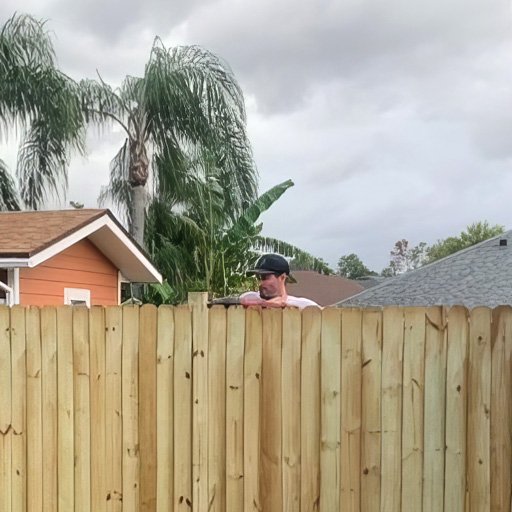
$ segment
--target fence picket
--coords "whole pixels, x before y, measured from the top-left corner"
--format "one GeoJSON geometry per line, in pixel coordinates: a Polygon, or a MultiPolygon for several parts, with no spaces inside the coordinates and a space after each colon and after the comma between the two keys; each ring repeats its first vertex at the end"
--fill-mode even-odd
{"type": "Polygon", "coordinates": [[[27,511],[37,511],[42,510],[42,421],[41,386],[41,355],[40,312],[39,308],[31,307],[26,310],[27,356],[26,360],[27,376],[27,440],[27,511]]]}
{"type": "Polygon", "coordinates": [[[510,361],[512,361],[512,309],[508,307],[500,307],[493,311],[491,344],[492,350],[492,364],[490,436],[491,464],[490,480],[491,484],[491,502],[490,509],[494,512],[509,512],[512,506],[511,491],[512,470],[511,466],[512,462],[512,416],[510,407],[512,395],[512,378],[510,370],[510,361]]]}
{"type": "Polygon", "coordinates": [[[401,508],[401,445],[402,433],[401,429],[402,411],[402,372],[403,350],[404,320],[404,312],[402,308],[385,308],[383,315],[382,371],[381,407],[382,411],[381,488],[381,512],[399,512],[401,508]]]}
{"type": "Polygon", "coordinates": [[[0,308],[0,490],[0,510],[10,512],[11,508],[12,478],[11,470],[12,454],[12,429],[11,402],[12,398],[11,383],[11,347],[10,334],[11,330],[10,319],[10,309],[6,306],[2,305],[0,308]]]}
{"type": "Polygon", "coordinates": [[[412,510],[421,512],[422,502],[423,436],[424,366],[425,340],[425,315],[424,310],[417,308],[405,308],[404,314],[403,382],[402,431],[402,461],[401,476],[402,482],[401,505],[403,511],[412,510]]]}
{"type": "Polygon", "coordinates": [[[25,324],[25,309],[16,305],[11,310],[11,356],[12,378],[12,430],[13,434],[12,443],[12,461],[11,470],[12,494],[11,505],[13,511],[26,512],[26,443],[27,439],[26,430],[26,350],[25,339],[26,335],[25,324]]]}
{"type": "Polygon", "coordinates": [[[300,331],[294,327],[301,324],[301,317],[299,309],[288,309],[283,311],[282,322],[282,366],[281,370],[282,380],[281,392],[282,416],[282,502],[281,511],[296,512],[300,510],[300,491],[301,457],[300,447],[301,431],[300,413],[301,401],[301,344],[300,331]]]}
{"type": "Polygon", "coordinates": [[[245,313],[243,307],[230,307],[227,312],[227,336],[226,359],[226,484],[226,512],[242,512],[244,505],[244,436],[243,422],[244,408],[244,358],[245,336],[245,313]]]}
{"type": "Polygon", "coordinates": [[[139,389],[138,341],[139,333],[139,306],[123,306],[123,321],[122,374],[122,415],[123,419],[122,442],[122,494],[123,512],[137,512],[139,507],[139,496],[140,480],[139,469],[140,465],[139,452],[139,434],[138,423],[139,389]]]}
{"type": "MultiPolygon", "coordinates": [[[[57,472],[58,462],[58,437],[57,426],[58,422],[57,403],[57,336],[56,313],[55,308],[46,307],[41,310],[41,350],[42,372],[42,390],[43,430],[42,434],[43,446],[43,511],[55,511],[58,507],[58,476],[57,472]]],[[[85,454],[84,461],[88,456],[88,450],[85,454]]]]}
{"type": "Polygon", "coordinates": [[[201,512],[208,508],[208,329],[207,293],[190,293],[188,301],[192,306],[192,318],[193,326],[192,331],[193,343],[192,366],[192,393],[193,397],[192,410],[193,417],[192,428],[192,490],[193,494],[192,503],[193,512],[201,512]]]}
{"type": "Polygon", "coordinates": [[[321,312],[317,307],[306,308],[302,313],[301,384],[301,445],[300,449],[301,457],[301,512],[314,512],[319,510],[320,496],[320,400],[321,396],[320,385],[320,351],[321,329],[321,312]]]}
{"type": "Polygon", "coordinates": [[[321,356],[321,433],[320,466],[321,479],[320,486],[320,512],[327,512],[339,509],[340,497],[340,472],[341,468],[340,443],[340,407],[341,365],[341,310],[331,309],[324,309],[322,313],[321,356]]]}
{"type": "Polygon", "coordinates": [[[72,308],[68,306],[61,306],[56,309],[57,319],[57,381],[58,415],[58,508],[59,512],[65,512],[74,508],[74,420],[73,375],[73,335],[72,308]]]}
{"type": "Polygon", "coordinates": [[[173,472],[174,464],[174,396],[173,384],[174,376],[174,308],[167,306],[162,306],[158,310],[157,373],[157,426],[157,500],[156,507],[157,511],[163,511],[172,510],[174,498],[173,472]]]}
{"type": "Polygon", "coordinates": [[[381,481],[381,361],[382,339],[382,311],[368,309],[363,312],[362,339],[362,404],[361,465],[361,512],[375,512],[380,511],[381,481]]]}
{"type": "Polygon", "coordinates": [[[260,409],[262,369],[262,311],[257,308],[249,308],[246,313],[246,332],[244,378],[244,498],[244,512],[257,512],[261,511],[259,456],[260,448],[260,409]]]}
{"type": "Polygon", "coordinates": [[[444,490],[445,466],[444,462],[445,444],[445,412],[446,366],[446,327],[444,312],[441,308],[432,307],[426,310],[425,369],[424,430],[424,462],[423,471],[424,475],[423,512],[444,512],[444,490]]]}
{"type": "Polygon", "coordinates": [[[459,307],[454,307],[449,310],[448,317],[448,328],[446,402],[446,474],[450,478],[445,480],[445,511],[450,512],[464,512],[465,508],[466,480],[466,435],[467,401],[468,321],[467,309],[459,307]]]}
{"type": "Polygon", "coordinates": [[[467,472],[470,510],[476,510],[483,512],[490,512],[490,445],[489,441],[490,431],[491,381],[491,312],[488,308],[476,308],[471,311],[469,338],[469,356],[468,379],[470,392],[468,396],[468,414],[467,437],[468,442],[467,459],[467,472]]]}
{"type": "Polygon", "coordinates": [[[224,512],[226,508],[226,479],[225,475],[226,461],[226,329],[226,308],[220,305],[211,307],[209,314],[208,377],[207,383],[208,389],[208,463],[207,467],[208,475],[208,511],[213,512],[224,512]]]}
{"type": "Polygon", "coordinates": [[[157,458],[156,424],[155,420],[156,416],[157,384],[156,378],[157,346],[157,307],[148,304],[141,307],[139,311],[139,402],[138,416],[140,473],[139,510],[143,512],[155,512],[156,506],[157,458]]]}
{"type": "Polygon", "coordinates": [[[281,430],[282,426],[281,379],[282,335],[282,311],[277,309],[267,309],[262,312],[263,325],[262,348],[262,374],[263,378],[261,386],[261,415],[260,420],[261,432],[260,469],[261,495],[261,503],[263,510],[270,512],[279,512],[282,507],[282,462],[281,455],[282,445],[281,430]]]}
{"type": "Polygon", "coordinates": [[[174,403],[174,511],[183,511],[190,512],[192,504],[192,439],[191,435],[192,425],[192,324],[191,311],[188,306],[179,306],[175,310],[174,389],[175,398],[174,403]]]}
{"type": "Polygon", "coordinates": [[[90,373],[89,344],[89,323],[88,308],[83,307],[73,307],[73,351],[74,373],[74,416],[75,420],[74,435],[75,478],[74,482],[75,496],[75,512],[89,512],[91,504],[90,468],[90,396],[89,379],[90,373]]]}
{"type": "Polygon", "coordinates": [[[91,502],[92,510],[99,512],[106,512],[107,498],[105,455],[106,451],[105,410],[106,399],[105,378],[105,310],[101,307],[92,307],[89,314],[90,330],[90,396],[91,434],[91,502]]]}
{"type": "Polygon", "coordinates": [[[106,447],[105,451],[106,497],[107,512],[122,512],[122,454],[123,444],[122,389],[122,360],[123,330],[122,307],[110,307],[105,309],[105,375],[106,387],[105,410],[105,431],[106,447]]]}
{"type": "Polygon", "coordinates": [[[343,311],[342,323],[341,392],[341,454],[342,458],[341,471],[341,490],[340,503],[343,510],[349,512],[358,512],[360,508],[360,485],[361,463],[360,459],[361,443],[361,374],[362,370],[361,349],[361,337],[362,313],[360,309],[348,309],[343,311]]]}

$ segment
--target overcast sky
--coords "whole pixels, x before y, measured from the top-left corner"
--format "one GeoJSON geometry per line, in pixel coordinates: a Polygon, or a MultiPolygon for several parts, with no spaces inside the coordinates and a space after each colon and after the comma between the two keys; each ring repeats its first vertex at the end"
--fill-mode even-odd
{"type": "MultiPolygon", "coordinates": [[[[370,268],[379,271],[389,262],[389,252],[397,239],[405,238],[414,244],[456,235],[469,224],[483,219],[512,229],[512,16],[510,3],[500,0],[433,0],[429,2],[348,0],[257,0],[211,0],[113,0],[1,0],[0,15],[1,24],[17,10],[46,19],[52,31],[60,67],[73,78],[96,77],[96,69],[105,81],[116,86],[125,75],[142,75],[154,37],[158,34],[167,45],[199,44],[217,53],[230,64],[245,94],[248,113],[248,126],[262,191],[290,177],[296,184],[263,217],[265,235],[281,238],[327,260],[334,268],[340,255],[356,252],[370,268]]],[[[108,165],[122,139],[121,132],[90,136],[88,157],[72,160],[68,198],[95,208],[100,187],[108,182],[108,165]]],[[[13,151],[4,144],[0,156],[12,162],[13,151]]]]}

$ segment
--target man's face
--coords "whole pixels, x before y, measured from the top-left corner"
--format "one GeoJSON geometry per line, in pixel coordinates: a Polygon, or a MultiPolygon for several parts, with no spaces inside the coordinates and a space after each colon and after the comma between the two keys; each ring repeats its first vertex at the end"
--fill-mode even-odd
{"type": "Polygon", "coordinates": [[[268,300],[282,295],[284,291],[284,283],[286,278],[285,274],[278,275],[274,274],[260,274],[256,276],[259,281],[259,292],[262,299],[268,300]]]}

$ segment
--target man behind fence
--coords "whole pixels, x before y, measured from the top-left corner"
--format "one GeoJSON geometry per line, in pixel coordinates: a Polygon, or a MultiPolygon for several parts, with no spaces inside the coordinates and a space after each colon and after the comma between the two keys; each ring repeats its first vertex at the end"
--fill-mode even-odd
{"type": "Polygon", "coordinates": [[[307,298],[291,296],[287,294],[286,285],[286,281],[291,278],[289,263],[284,257],[276,254],[265,254],[258,259],[255,268],[247,271],[247,275],[255,275],[259,281],[259,292],[254,291],[243,293],[240,297],[240,303],[245,306],[282,307],[288,306],[297,307],[302,309],[308,306],[318,306],[318,304],[307,298]]]}

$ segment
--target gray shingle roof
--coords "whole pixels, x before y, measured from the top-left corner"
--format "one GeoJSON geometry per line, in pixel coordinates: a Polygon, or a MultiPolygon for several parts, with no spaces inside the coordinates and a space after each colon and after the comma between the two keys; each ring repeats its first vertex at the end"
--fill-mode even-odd
{"type": "Polygon", "coordinates": [[[496,307],[500,305],[512,305],[512,230],[503,234],[470,247],[428,265],[395,277],[386,279],[383,283],[342,301],[337,306],[379,306],[396,305],[409,306],[450,305],[463,305],[469,308],[480,306],[496,307]],[[502,239],[507,241],[507,246],[499,246],[502,239]]]}

